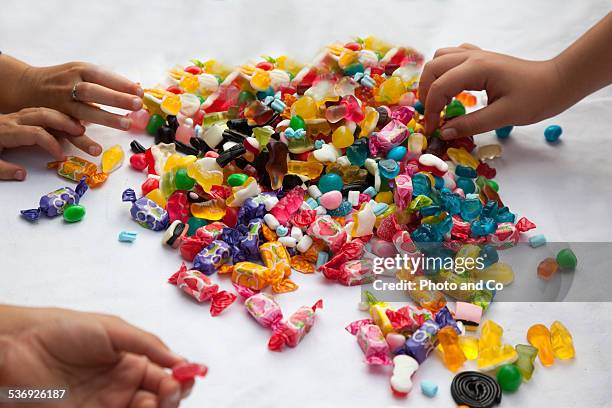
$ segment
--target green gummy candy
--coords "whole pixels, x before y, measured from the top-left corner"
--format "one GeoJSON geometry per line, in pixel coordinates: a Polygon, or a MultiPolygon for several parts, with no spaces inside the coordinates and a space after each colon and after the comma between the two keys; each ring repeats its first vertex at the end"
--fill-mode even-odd
{"type": "Polygon", "coordinates": [[[237,173],[229,176],[227,180],[228,184],[233,187],[242,186],[246,181],[248,177],[246,174],[241,173],[237,173]]]}
{"type": "Polygon", "coordinates": [[[577,259],[575,255],[571,249],[565,248],[560,251],[557,255],[556,260],[559,266],[564,269],[575,269],[577,265],[577,259]]]}
{"type": "Polygon", "coordinates": [[[69,205],[64,209],[63,216],[65,221],[70,223],[79,222],[84,218],[86,211],[84,207],[80,205],[69,205]]]}

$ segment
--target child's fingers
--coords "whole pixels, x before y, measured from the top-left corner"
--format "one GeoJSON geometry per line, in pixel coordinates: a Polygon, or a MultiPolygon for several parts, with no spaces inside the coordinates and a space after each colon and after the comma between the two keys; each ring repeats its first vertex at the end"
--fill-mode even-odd
{"type": "Polygon", "coordinates": [[[131,120],[126,117],[108,112],[96,106],[83,103],[77,103],[72,109],[73,116],[91,123],[96,123],[105,126],[115,128],[121,130],[127,130],[130,128],[131,120]]]}
{"type": "Polygon", "coordinates": [[[100,67],[93,65],[87,64],[82,73],[82,79],[85,81],[95,83],[122,93],[127,93],[141,97],[144,95],[142,88],[137,84],[122,76],[100,67]]]}
{"type": "Polygon", "coordinates": [[[419,97],[422,102],[426,101],[429,90],[433,82],[435,81],[446,72],[455,67],[461,64],[467,60],[468,56],[467,54],[453,53],[455,54],[450,54],[440,57],[428,62],[425,66],[419,81],[419,97]]]}
{"type": "Polygon", "coordinates": [[[465,43],[457,47],[448,47],[442,48],[437,50],[434,55],[434,59],[444,55],[455,53],[459,53],[472,50],[480,50],[480,48],[472,44],[468,43],[465,43]]]}
{"type": "Polygon", "coordinates": [[[44,129],[38,126],[24,126],[19,127],[19,134],[21,145],[38,145],[51,154],[56,160],[61,161],[65,159],[65,156],[62,148],[58,140],[44,129]]]}
{"type": "Polygon", "coordinates": [[[445,106],[451,101],[454,96],[467,89],[472,90],[483,90],[486,82],[486,78],[483,74],[479,65],[475,64],[464,63],[447,71],[432,83],[429,89],[425,103],[425,131],[428,135],[437,128],[439,121],[440,113],[445,106]]]}
{"type": "Polygon", "coordinates": [[[94,83],[86,82],[82,82],[78,84],[77,89],[78,100],[82,102],[91,102],[133,111],[142,108],[142,99],[131,94],[116,91],[94,83]]]}
{"type": "Polygon", "coordinates": [[[468,114],[460,116],[451,120],[442,127],[440,137],[445,140],[450,140],[474,135],[482,133],[505,126],[509,125],[508,116],[512,109],[502,98],[483,108],[468,114]]]}
{"type": "Polygon", "coordinates": [[[21,181],[25,179],[26,175],[26,170],[22,167],[13,163],[8,162],[0,159],[0,180],[16,180],[21,181]]]}
{"type": "Polygon", "coordinates": [[[44,108],[32,108],[30,109],[25,109],[19,119],[20,124],[31,126],[38,126],[44,128],[52,128],[66,133],[72,135],[81,135],[84,133],[85,129],[78,121],[65,114],[52,109],[44,108]]]}

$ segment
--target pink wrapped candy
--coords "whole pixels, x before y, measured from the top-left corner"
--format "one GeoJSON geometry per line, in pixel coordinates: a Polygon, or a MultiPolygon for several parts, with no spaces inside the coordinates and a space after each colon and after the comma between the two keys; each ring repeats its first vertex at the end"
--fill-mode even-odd
{"type": "Polygon", "coordinates": [[[400,121],[396,119],[392,119],[378,132],[372,134],[369,140],[369,145],[371,156],[377,156],[387,152],[394,147],[398,146],[408,137],[410,132],[406,125],[405,125],[400,121]]]}
{"type": "Polygon", "coordinates": [[[346,327],[346,330],[352,334],[357,336],[357,340],[360,347],[364,353],[366,363],[370,365],[390,365],[392,362],[389,356],[390,352],[389,346],[385,339],[381,329],[370,319],[365,319],[353,322],[346,327]]]}
{"type": "Polygon", "coordinates": [[[358,259],[345,262],[340,269],[340,275],[338,276],[338,280],[342,285],[351,286],[361,285],[373,282],[375,278],[372,261],[368,259],[358,259]]]}
{"type": "Polygon", "coordinates": [[[285,345],[292,347],[296,347],[297,345],[310,330],[314,324],[316,310],[323,307],[323,300],[318,300],[312,307],[302,306],[285,321],[281,322],[279,326],[270,339],[268,344],[268,348],[273,351],[281,351],[285,345]]]}
{"type": "Polygon", "coordinates": [[[280,224],[286,224],[287,222],[294,213],[298,211],[303,202],[304,193],[304,189],[298,186],[291,190],[283,197],[279,201],[269,212],[278,220],[280,224]]]}
{"type": "Polygon", "coordinates": [[[212,316],[217,316],[236,300],[236,295],[225,291],[220,291],[218,285],[214,284],[210,278],[197,270],[188,270],[184,262],[178,271],[170,277],[168,281],[179,288],[199,302],[211,300],[211,307],[210,312],[212,316]]]}

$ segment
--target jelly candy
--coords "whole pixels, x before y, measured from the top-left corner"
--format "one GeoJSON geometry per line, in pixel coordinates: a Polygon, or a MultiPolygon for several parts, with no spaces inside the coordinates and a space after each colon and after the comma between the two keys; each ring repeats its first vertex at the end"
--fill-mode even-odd
{"type": "Polygon", "coordinates": [[[550,280],[555,275],[557,271],[559,266],[554,258],[546,258],[542,261],[541,261],[537,268],[537,274],[539,278],[546,280],[550,280]]]}
{"type": "Polygon", "coordinates": [[[508,126],[500,128],[499,128],[495,130],[495,132],[498,138],[501,139],[507,139],[510,135],[513,129],[513,126],[508,126]]]}
{"type": "Polygon", "coordinates": [[[430,398],[432,398],[436,396],[438,391],[438,385],[437,385],[431,381],[427,380],[423,380],[420,384],[421,392],[425,395],[430,398]]]}
{"type": "Polygon", "coordinates": [[[63,217],[66,222],[71,223],[78,222],[84,218],[86,211],[84,207],[80,205],[76,204],[70,204],[65,206],[63,213],[63,217]]]}
{"type": "Polygon", "coordinates": [[[343,125],[334,130],[332,137],[332,143],[336,148],[340,149],[345,148],[353,144],[354,138],[353,132],[347,125],[343,125]]]}
{"type": "Polygon", "coordinates": [[[318,184],[319,189],[323,194],[329,191],[336,190],[340,191],[343,185],[343,181],[341,176],[335,173],[328,173],[320,177],[318,184]]]}
{"type": "Polygon", "coordinates": [[[553,352],[551,340],[551,334],[547,327],[541,324],[537,324],[530,327],[527,333],[527,339],[532,346],[538,349],[538,356],[541,363],[545,366],[551,366],[554,362],[553,352]]]}
{"type": "Polygon", "coordinates": [[[507,285],[513,282],[514,278],[514,274],[512,268],[507,263],[497,262],[486,268],[476,273],[476,277],[481,280],[486,281],[492,280],[502,284],[507,285]]]}
{"type": "Polygon", "coordinates": [[[200,203],[196,202],[191,204],[190,208],[191,214],[195,217],[214,221],[221,220],[225,216],[226,212],[226,202],[222,199],[216,199],[200,203]]]}
{"type": "Polygon", "coordinates": [[[451,326],[447,326],[439,330],[437,337],[443,350],[443,360],[446,367],[451,371],[455,372],[463,365],[466,360],[466,358],[463,351],[459,345],[459,340],[457,332],[451,326]]]}
{"type": "Polygon", "coordinates": [[[546,128],[544,132],[544,135],[547,142],[552,143],[557,142],[558,140],[562,134],[562,129],[560,126],[556,125],[551,125],[546,128]]]}
{"type": "Polygon", "coordinates": [[[364,165],[366,160],[368,157],[368,146],[367,139],[358,139],[351,145],[347,147],[346,151],[346,155],[352,165],[358,166],[360,167],[364,165]]]}
{"type": "Polygon", "coordinates": [[[445,119],[449,119],[460,116],[465,114],[466,112],[464,105],[457,99],[453,99],[447,106],[445,112],[445,119]]]}
{"type": "Polygon", "coordinates": [[[575,357],[575,351],[571,334],[568,330],[562,323],[558,321],[554,321],[550,328],[551,336],[552,348],[554,356],[560,359],[571,359],[575,357]]]}
{"type": "Polygon", "coordinates": [[[124,159],[124,152],[120,145],[114,145],[108,149],[103,152],[101,162],[102,172],[107,174],[112,172],[119,168],[122,164],[124,159]]]}
{"type": "Polygon", "coordinates": [[[518,354],[518,358],[515,364],[519,370],[522,376],[523,381],[528,381],[531,379],[534,369],[534,362],[538,352],[536,348],[530,345],[520,344],[514,346],[518,354]]]}
{"type": "Polygon", "coordinates": [[[205,377],[208,371],[208,369],[205,365],[194,363],[185,362],[173,367],[172,370],[172,374],[175,379],[180,382],[184,382],[192,380],[196,377],[205,377]]]}
{"type": "Polygon", "coordinates": [[[447,149],[447,154],[450,159],[457,165],[463,165],[471,167],[474,169],[477,169],[480,163],[469,153],[465,149],[461,148],[451,148],[453,147],[447,149]]]}
{"type": "Polygon", "coordinates": [[[269,152],[269,156],[268,161],[265,167],[270,177],[272,189],[277,190],[281,188],[283,183],[283,178],[287,173],[287,162],[288,150],[287,145],[281,142],[272,141],[268,143],[267,148],[269,152]]]}
{"type": "Polygon", "coordinates": [[[478,355],[478,339],[474,337],[464,336],[459,336],[459,344],[467,360],[473,360],[477,359],[478,355]]]}
{"type": "Polygon", "coordinates": [[[291,114],[299,116],[304,120],[313,119],[318,116],[318,109],[317,105],[315,101],[312,97],[304,96],[297,100],[291,107],[291,114]]]}
{"type": "Polygon", "coordinates": [[[501,145],[497,144],[488,144],[490,145],[485,145],[478,148],[476,154],[477,158],[482,161],[487,160],[491,160],[502,156],[502,150],[501,145]]]}
{"type": "Polygon", "coordinates": [[[396,104],[399,102],[401,95],[405,92],[405,88],[402,82],[401,78],[392,76],[393,77],[389,78],[382,83],[379,88],[376,97],[376,102],[381,102],[387,104],[396,104]]]}
{"type": "Polygon", "coordinates": [[[188,166],[187,171],[188,176],[196,180],[197,183],[203,188],[205,192],[210,192],[213,186],[223,184],[223,173],[221,168],[217,163],[215,159],[211,157],[203,157],[188,166]]]}
{"type": "Polygon", "coordinates": [[[456,95],[455,99],[462,103],[464,106],[468,107],[472,107],[476,105],[477,103],[477,97],[472,94],[468,92],[461,92],[460,94],[456,95]]]}
{"type": "Polygon", "coordinates": [[[500,367],[497,373],[496,378],[502,390],[508,392],[515,392],[520,386],[522,382],[522,377],[521,373],[517,367],[513,364],[507,364],[500,367]]]}
{"type": "Polygon", "coordinates": [[[158,129],[162,127],[165,123],[165,121],[163,117],[157,114],[152,114],[149,119],[149,121],[146,127],[146,130],[149,135],[154,136],[157,134],[158,129]]]}
{"type": "Polygon", "coordinates": [[[564,269],[568,269],[572,270],[576,268],[577,264],[577,259],[573,251],[569,247],[564,249],[560,250],[556,257],[557,264],[564,269]]]}
{"type": "Polygon", "coordinates": [[[506,344],[502,345],[501,338],[504,330],[492,320],[487,320],[483,324],[479,341],[479,353],[477,363],[479,369],[483,371],[489,371],[501,365],[506,364],[513,363],[518,357],[517,353],[512,346],[506,344]]]}

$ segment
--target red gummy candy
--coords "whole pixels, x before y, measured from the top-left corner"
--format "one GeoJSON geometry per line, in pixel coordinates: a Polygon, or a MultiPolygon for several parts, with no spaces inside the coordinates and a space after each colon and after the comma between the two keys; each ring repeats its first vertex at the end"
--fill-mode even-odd
{"type": "Polygon", "coordinates": [[[144,153],[136,153],[138,154],[133,154],[130,158],[130,163],[131,167],[135,169],[135,170],[142,171],[146,168],[147,168],[147,161],[146,157],[144,153]]]}
{"type": "Polygon", "coordinates": [[[476,170],[478,175],[486,177],[488,179],[493,179],[496,175],[496,170],[488,165],[487,163],[480,163],[476,170]]]}
{"type": "Polygon", "coordinates": [[[208,369],[206,365],[195,363],[182,363],[176,366],[172,370],[172,374],[175,379],[180,382],[184,382],[192,380],[196,377],[203,377],[207,375],[208,369]]]}
{"type": "Polygon", "coordinates": [[[156,178],[151,177],[146,179],[141,186],[142,194],[146,195],[151,191],[156,189],[159,188],[159,180],[156,178]]]}

